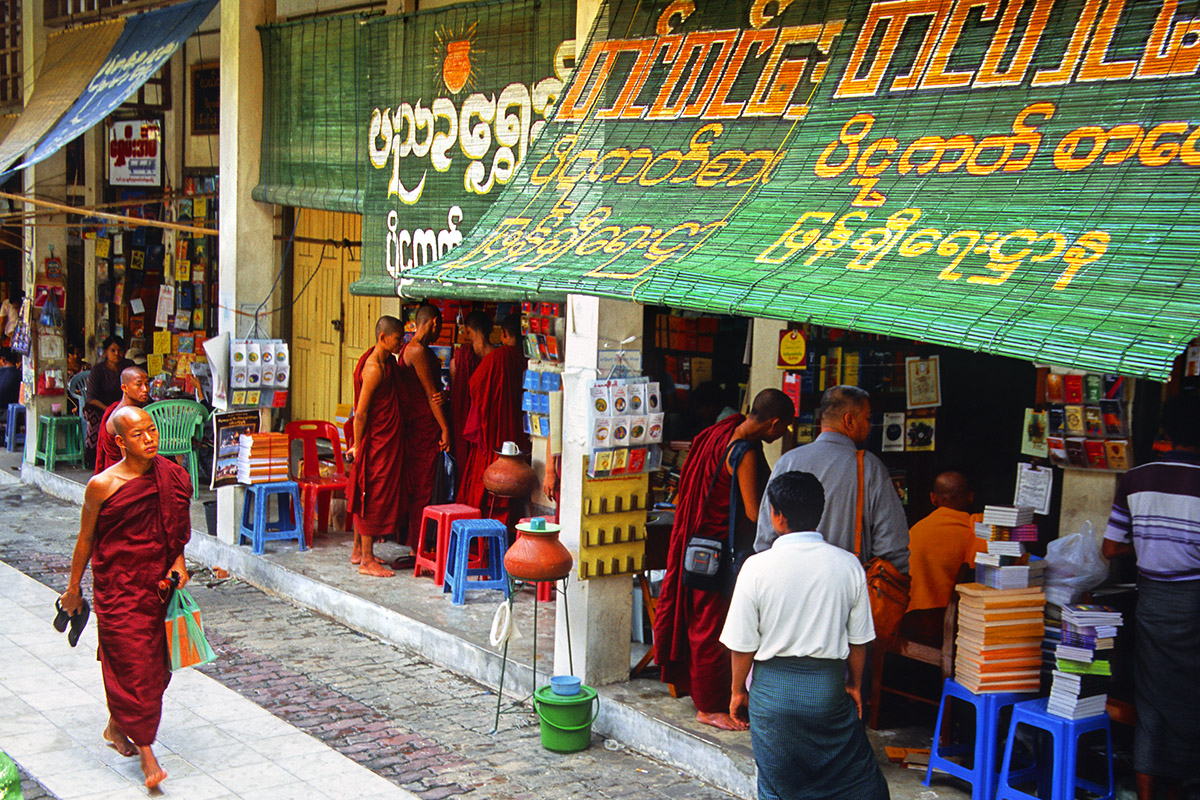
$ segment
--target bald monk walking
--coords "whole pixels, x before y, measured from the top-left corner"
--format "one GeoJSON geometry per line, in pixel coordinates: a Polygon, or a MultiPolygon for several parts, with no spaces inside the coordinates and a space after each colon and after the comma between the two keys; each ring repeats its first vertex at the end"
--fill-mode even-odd
{"type": "Polygon", "coordinates": [[[375,538],[396,535],[404,515],[403,463],[405,426],[401,406],[401,387],[395,355],[403,348],[403,324],[396,317],[384,315],[376,323],[376,345],[361,356],[354,372],[355,409],[353,426],[354,444],[347,452],[353,463],[348,510],[355,515],[354,540],[351,563],[359,565],[360,574],[378,577],[390,577],[395,574],[376,559],[374,552],[375,538]]]}
{"type": "Polygon", "coordinates": [[[450,427],[445,408],[445,396],[441,382],[441,361],[428,346],[441,335],[442,317],[440,309],[430,303],[422,303],[415,312],[416,331],[400,353],[398,371],[401,387],[401,402],[405,416],[404,475],[408,516],[407,543],[415,551],[419,542],[423,510],[428,505],[433,489],[435,459],[438,453],[448,451],[451,445],[450,427]]]}
{"type": "Polygon", "coordinates": [[[522,451],[527,449],[528,441],[521,424],[521,404],[525,362],[520,342],[520,315],[514,314],[501,321],[501,346],[497,348],[488,347],[470,381],[471,408],[465,433],[473,445],[464,471],[458,502],[495,514],[502,520],[507,513],[507,499],[492,498],[495,507],[487,508],[483,474],[505,442],[514,441],[522,451]]]}
{"type": "Polygon", "coordinates": [[[494,324],[486,313],[477,310],[469,313],[463,323],[464,341],[456,350],[449,366],[450,380],[450,411],[453,434],[453,454],[460,472],[466,468],[472,443],[465,437],[465,427],[469,416],[470,406],[469,382],[482,357],[493,349],[490,339],[494,324]]]}
{"type": "Polygon", "coordinates": [[[143,408],[149,401],[149,380],[147,372],[140,367],[132,366],[123,370],[120,375],[122,398],[106,408],[101,419],[98,430],[95,470],[93,474],[99,474],[122,459],[123,455],[117,443],[114,428],[111,417],[117,409],[129,406],[143,408]]]}
{"type": "Polygon", "coordinates": [[[90,559],[93,572],[93,595],[99,642],[99,657],[110,717],[102,736],[123,756],[139,755],[146,786],[153,789],[167,777],[151,750],[161,718],[163,694],[170,678],[168,649],[165,631],[165,594],[160,594],[159,583],[177,573],[181,588],[189,581],[183,550],[190,536],[191,481],[187,470],[157,454],[158,432],[151,417],[142,409],[130,406],[116,410],[110,417],[125,457],[88,482],[67,590],[59,598],[60,607],[73,616],[82,609],[81,580],[90,559]]]}
{"type": "Polygon", "coordinates": [[[755,397],[749,417],[736,413],[700,432],[695,438],[680,477],[676,513],[669,544],[667,564],[654,625],[655,660],[661,667],[663,681],[692,696],[698,722],[726,730],[746,730],[748,724],[729,715],[733,669],[730,650],[719,640],[729,611],[736,575],[735,564],[723,565],[715,579],[701,585],[683,574],[687,544],[694,537],[727,541],[733,527],[735,538],[731,548],[735,562],[752,551],[761,500],[769,472],[761,444],[777,440],[792,422],[796,411],[790,398],[778,389],[764,389],[755,397]]]}

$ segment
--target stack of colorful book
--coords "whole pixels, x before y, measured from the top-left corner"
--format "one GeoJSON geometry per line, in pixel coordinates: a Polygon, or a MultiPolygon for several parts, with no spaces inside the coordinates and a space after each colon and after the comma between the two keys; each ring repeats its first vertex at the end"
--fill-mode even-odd
{"type": "Polygon", "coordinates": [[[237,460],[237,482],[243,484],[253,484],[277,482],[289,480],[289,440],[285,433],[260,433],[240,436],[237,460]]]}
{"type": "Polygon", "coordinates": [[[1003,692],[1033,692],[1040,688],[1041,649],[1044,631],[1043,621],[1044,595],[1039,587],[1004,589],[995,589],[976,583],[957,585],[959,596],[957,650],[955,661],[955,680],[974,693],[1003,692]]]}
{"type": "Polygon", "coordinates": [[[1013,507],[985,506],[984,521],[976,524],[976,535],[988,541],[988,552],[976,554],[976,576],[979,583],[995,589],[1024,588],[1042,585],[1044,563],[1040,560],[1031,561],[1024,549],[1023,541],[1037,541],[1037,527],[1031,523],[1033,511],[1030,507],[1013,507]]]}
{"type": "Polygon", "coordinates": [[[1110,657],[1118,629],[1123,623],[1122,613],[1106,606],[1074,604],[1062,607],[1062,628],[1061,641],[1056,647],[1057,668],[1053,672],[1053,680],[1047,709],[1052,714],[1073,719],[1079,719],[1104,713],[1111,674],[1110,657]]]}

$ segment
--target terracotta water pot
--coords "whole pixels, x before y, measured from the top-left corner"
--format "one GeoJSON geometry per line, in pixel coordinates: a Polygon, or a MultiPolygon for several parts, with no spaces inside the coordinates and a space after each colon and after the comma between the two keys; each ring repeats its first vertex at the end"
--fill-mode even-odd
{"type": "Polygon", "coordinates": [[[499,451],[494,462],[487,467],[483,475],[483,481],[485,488],[500,497],[519,498],[532,494],[538,486],[537,476],[531,465],[525,461],[525,456],[514,447],[508,448],[509,443],[505,442],[505,451],[499,451]]]}
{"type": "Polygon", "coordinates": [[[518,537],[515,542],[507,551],[504,558],[505,569],[513,578],[531,582],[556,581],[568,576],[573,566],[573,559],[571,554],[558,538],[560,529],[558,525],[550,524],[540,517],[535,517],[528,522],[517,524],[518,537]]]}

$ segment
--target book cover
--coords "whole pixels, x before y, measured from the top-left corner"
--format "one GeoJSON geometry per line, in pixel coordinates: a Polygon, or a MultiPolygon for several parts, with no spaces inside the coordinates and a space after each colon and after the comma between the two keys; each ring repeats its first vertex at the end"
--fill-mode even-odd
{"type": "Polygon", "coordinates": [[[1086,433],[1086,425],[1084,413],[1084,407],[1081,405],[1067,405],[1065,408],[1065,429],[1067,433],[1072,435],[1081,436],[1086,433]]]}
{"type": "Polygon", "coordinates": [[[1085,443],[1085,449],[1089,468],[1100,469],[1109,469],[1106,456],[1105,442],[1101,440],[1087,440],[1085,443]]]}
{"type": "Polygon", "coordinates": [[[1110,399],[1101,399],[1099,406],[1105,435],[1112,436],[1122,436],[1124,432],[1122,405],[1120,400],[1110,399]]]}
{"type": "Polygon", "coordinates": [[[1064,398],[1066,403],[1082,403],[1084,399],[1083,375],[1066,375],[1064,378],[1064,398]]]}
{"type": "Polygon", "coordinates": [[[1084,380],[1084,402],[1089,403],[1097,403],[1103,398],[1103,380],[1101,376],[1096,374],[1088,374],[1084,380]]]}
{"type": "Polygon", "coordinates": [[[1047,409],[1048,430],[1050,435],[1062,435],[1065,431],[1065,410],[1063,406],[1052,406],[1047,409]]]}
{"type": "Polygon", "coordinates": [[[1047,438],[1047,443],[1051,461],[1055,466],[1062,466],[1068,464],[1067,452],[1065,446],[1065,440],[1061,437],[1052,436],[1047,438]]]}
{"type": "Polygon", "coordinates": [[[1086,435],[1093,437],[1099,437],[1105,435],[1105,427],[1102,420],[1101,410],[1099,406],[1093,406],[1089,405],[1084,407],[1084,413],[1085,429],[1086,435]]]}
{"type": "Polygon", "coordinates": [[[1109,469],[1120,470],[1126,470],[1130,468],[1128,456],[1128,444],[1126,440],[1119,439],[1105,441],[1105,454],[1109,469]]]}
{"type": "Polygon", "coordinates": [[[1068,464],[1073,467],[1085,468],[1089,465],[1085,443],[1085,439],[1078,437],[1070,437],[1065,440],[1068,464]]]}
{"type": "Polygon", "coordinates": [[[1060,404],[1065,402],[1064,385],[1063,376],[1059,374],[1048,374],[1046,382],[1046,394],[1045,401],[1049,404],[1060,404]]]}

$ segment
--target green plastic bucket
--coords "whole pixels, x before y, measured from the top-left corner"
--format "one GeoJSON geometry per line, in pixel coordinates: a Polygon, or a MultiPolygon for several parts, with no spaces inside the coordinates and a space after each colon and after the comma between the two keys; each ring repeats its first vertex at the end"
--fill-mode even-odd
{"type": "Polygon", "coordinates": [[[564,696],[555,694],[550,686],[541,687],[534,692],[533,703],[540,720],[541,741],[544,748],[553,752],[568,753],[584,750],[590,746],[591,726],[598,714],[599,707],[597,691],[583,684],[576,695],[564,696]]]}

